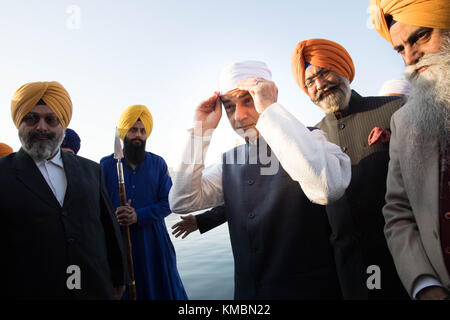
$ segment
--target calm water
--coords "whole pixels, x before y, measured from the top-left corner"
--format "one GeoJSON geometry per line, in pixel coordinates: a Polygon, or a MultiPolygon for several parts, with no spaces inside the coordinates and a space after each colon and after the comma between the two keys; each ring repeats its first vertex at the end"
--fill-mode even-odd
{"type": "Polygon", "coordinates": [[[171,233],[172,231],[171,226],[180,220],[180,215],[176,214],[171,214],[166,219],[166,224],[176,251],[178,269],[189,299],[192,300],[219,300],[217,299],[229,300],[233,299],[234,289],[234,267],[227,222],[201,235],[198,230],[190,234],[185,239],[175,238],[171,233]]]}

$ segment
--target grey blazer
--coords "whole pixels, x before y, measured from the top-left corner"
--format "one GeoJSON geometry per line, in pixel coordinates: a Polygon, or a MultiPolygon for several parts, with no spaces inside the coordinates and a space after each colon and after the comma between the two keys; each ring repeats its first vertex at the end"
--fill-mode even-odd
{"type": "Polygon", "coordinates": [[[409,108],[405,105],[394,114],[391,121],[390,161],[387,182],[386,204],[383,209],[383,214],[386,222],[385,229],[385,234],[401,280],[411,296],[418,277],[425,275],[431,276],[441,282],[446,288],[450,290],[450,278],[445,265],[439,235],[439,159],[437,143],[432,142],[425,148],[419,148],[410,137],[405,121],[405,115],[409,108]],[[419,167],[418,163],[424,164],[419,167]]]}

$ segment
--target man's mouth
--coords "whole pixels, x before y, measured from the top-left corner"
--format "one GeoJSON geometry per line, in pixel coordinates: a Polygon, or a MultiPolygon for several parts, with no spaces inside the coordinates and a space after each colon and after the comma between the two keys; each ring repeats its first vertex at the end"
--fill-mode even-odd
{"type": "Polygon", "coordinates": [[[335,89],[336,88],[333,88],[328,90],[324,92],[323,92],[321,96],[322,98],[327,96],[332,93],[335,89]]]}
{"type": "Polygon", "coordinates": [[[34,132],[30,132],[30,139],[33,140],[37,140],[41,141],[48,140],[52,140],[55,138],[55,134],[53,133],[44,133],[34,132]]]}
{"type": "Polygon", "coordinates": [[[338,88],[337,86],[330,88],[325,91],[322,92],[319,97],[318,100],[319,101],[326,97],[327,96],[335,92],[338,88]]]}
{"type": "Polygon", "coordinates": [[[253,127],[254,125],[255,124],[251,124],[243,126],[242,126],[237,129],[245,130],[244,131],[249,129],[253,127]]]}
{"type": "Polygon", "coordinates": [[[419,74],[423,72],[428,69],[428,67],[430,66],[426,65],[424,66],[423,66],[416,70],[417,73],[419,74]]]}

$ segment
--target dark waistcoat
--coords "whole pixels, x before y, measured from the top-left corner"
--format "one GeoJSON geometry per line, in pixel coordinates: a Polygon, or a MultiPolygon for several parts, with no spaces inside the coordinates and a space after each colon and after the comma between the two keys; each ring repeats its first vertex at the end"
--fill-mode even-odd
{"type": "MultiPolygon", "coordinates": [[[[223,189],[226,212],[235,263],[235,299],[336,299],[340,297],[332,249],[329,242],[330,230],[324,206],[313,204],[304,194],[298,182],[292,180],[280,164],[279,169],[273,174],[261,174],[261,169],[269,167],[266,160],[256,155],[257,145],[245,144],[224,154],[223,177],[223,189]],[[225,163],[231,158],[243,160],[238,163],[225,163]]],[[[258,142],[262,153],[266,146],[270,155],[270,149],[261,137],[258,142]]],[[[274,156],[273,160],[278,161],[274,156]]]]}

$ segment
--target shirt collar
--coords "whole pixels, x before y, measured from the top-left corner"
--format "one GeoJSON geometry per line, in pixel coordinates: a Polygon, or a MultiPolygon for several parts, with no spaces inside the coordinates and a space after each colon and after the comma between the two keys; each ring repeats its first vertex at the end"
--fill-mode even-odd
{"type": "Polygon", "coordinates": [[[64,168],[62,159],[61,154],[61,150],[62,149],[58,148],[58,152],[57,153],[53,158],[49,160],[45,160],[35,161],[36,165],[39,166],[43,165],[46,161],[51,163],[61,168],[64,168]]]}
{"type": "Polygon", "coordinates": [[[62,168],[63,168],[63,163],[61,153],[61,149],[59,148],[57,153],[52,159],[48,160],[50,162],[62,168]]]}

